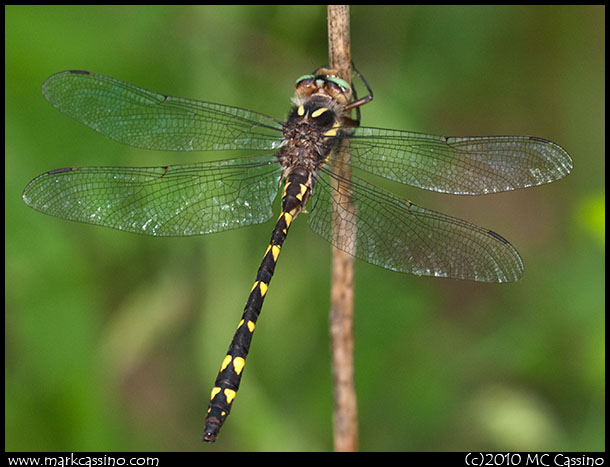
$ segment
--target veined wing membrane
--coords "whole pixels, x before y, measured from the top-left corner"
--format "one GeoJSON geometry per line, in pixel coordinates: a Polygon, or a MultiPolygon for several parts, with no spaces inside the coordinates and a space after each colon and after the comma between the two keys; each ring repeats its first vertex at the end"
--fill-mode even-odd
{"type": "Polygon", "coordinates": [[[261,150],[278,148],[281,142],[281,123],[268,116],[240,108],[159,94],[116,79],[84,71],[66,71],[55,74],[46,80],[42,88],[43,95],[54,107],[78,121],[118,142],[142,148],[158,150],[185,151],[238,149],[261,150]]]}
{"type": "Polygon", "coordinates": [[[550,183],[569,174],[573,166],[571,158],[563,148],[552,142],[541,138],[516,136],[478,137],[447,137],[395,130],[361,127],[353,129],[349,148],[351,165],[368,172],[388,179],[420,188],[446,193],[478,195],[512,190],[550,183]]]}
{"type": "Polygon", "coordinates": [[[272,205],[277,193],[281,173],[273,155],[259,157],[163,167],[123,168],[119,167],[93,167],[60,169],[45,173],[34,179],[24,190],[23,199],[32,208],[57,217],[153,236],[190,236],[222,231],[263,222],[272,217],[272,205]]]}
{"type": "Polygon", "coordinates": [[[314,231],[339,248],[365,261],[392,270],[420,275],[455,278],[486,282],[509,282],[518,280],[523,272],[523,264],[519,255],[512,245],[496,233],[459,219],[453,218],[421,207],[382,190],[353,175],[350,183],[340,182],[343,187],[341,193],[336,187],[338,178],[325,167],[318,180],[310,206],[309,224],[314,231]],[[343,235],[333,234],[333,216],[343,235]],[[351,193],[351,201],[345,195],[343,189],[351,193]]]}

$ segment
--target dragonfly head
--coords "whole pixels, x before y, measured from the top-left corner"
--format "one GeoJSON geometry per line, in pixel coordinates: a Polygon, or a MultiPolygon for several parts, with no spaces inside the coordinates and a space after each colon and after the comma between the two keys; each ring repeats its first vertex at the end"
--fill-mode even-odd
{"type": "Polygon", "coordinates": [[[320,68],[312,74],[304,75],[298,78],[295,85],[295,98],[303,100],[311,96],[318,95],[327,96],[343,106],[347,105],[352,97],[352,90],[350,85],[344,80],[338,77],[336,70],[325,68],[320,68]]]}

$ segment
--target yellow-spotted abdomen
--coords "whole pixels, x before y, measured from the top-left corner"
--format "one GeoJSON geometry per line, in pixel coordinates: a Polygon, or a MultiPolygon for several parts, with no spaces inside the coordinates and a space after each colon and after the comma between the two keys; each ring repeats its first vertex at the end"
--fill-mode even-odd
{"type": "Polygon", "coordinates": [[[229,414],[239,388],[256,323],[260,313],[285,238],[292,222],[302,209],[312,191],[311,178],[306,171],[296,170],[287,177],[282,198],[282,211],[276,222],[272,235],[253,284],[241,319],[238,325],[226,355],[223,360],[214,386],[211,392],[210,401],[206,418],[206,426],[203,439],[210,442],[214,441],[222,425],[229,414]]]}

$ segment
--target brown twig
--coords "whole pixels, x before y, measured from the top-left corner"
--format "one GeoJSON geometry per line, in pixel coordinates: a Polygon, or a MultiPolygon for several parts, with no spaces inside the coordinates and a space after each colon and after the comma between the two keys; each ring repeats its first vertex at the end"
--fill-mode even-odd
{"type": "MultiPolygon", "coordinates": [[[[356,393],[354,383],[353,348],[354,343],[353,334],[354,257],[343,251],[333,247],[330,323],[333,381],[334,389],[334,411],[333,415],[334,435],[334,451],[358,451],[358,445],[356,393]]],[[[349,21],[349,5],[328,5],[329,59],[330,68],[337,70],[338,76],[347,81],[351,82],[351,63],[349,21]]],[[[332,169],[337,171],[340,179],[349,181],[350,175],[347,164],[338,164],[332,169]]],[[[336,217],[333,216],[333,235],[346,235],[336,217]]],[[[351,198],[349,184],[342,183],[337,186],[342,195],[351,198]]],[[[349,157],[347,151],[339,151],[345,158],[349,157]]],[[[342,210],[343,221],[348,213],[342,210]]],[[[341,143],[348,146],[348,140],[341,143]]]]}

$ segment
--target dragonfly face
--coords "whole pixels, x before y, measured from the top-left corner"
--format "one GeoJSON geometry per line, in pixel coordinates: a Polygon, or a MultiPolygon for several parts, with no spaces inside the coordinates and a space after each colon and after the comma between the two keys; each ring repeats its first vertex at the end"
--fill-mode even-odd
{"type": "Polygon", "coordinates": [[[308,205],[310,228],[335,246],[365,261],[392,270],[422,275],[488,282],[508,282],[520,279],[524,265],[514,246],[494,231],[427,209],[396,196],[354,175],[346,181],[342,169],[354,167],[363,172],[415,187],[451,194],[476,195],[515,190],[550,183],[569,174],[573,163],[566,150],[548,140],[530,136],[450,137],[358,126],[347,114],[373,98],[354,99],[351,86],[327,68],[297,79],[293,106],[286,123],[250,110],[156,93],[109,77],[82,71],[66,71],[53,75],[42,85],[45,98],[63,113],[118,142],[146,149],[180,151],[230,150],[270,150],[270,155],[159,167],[74,167],[52,170],[35,178],[24,188],[23,199],[32,208],[57,217],[153,236],[183,236],[200,235],[269,221],[281,178],[285,179],[281,210],[239,324],[211,394],[204,439],[213,442],[229,413],[239,385],[255,325],[291,221],[308,205]],[[339,222],[342,234],[337,235],[332,223],[339,222]],[[338,187],[349,185],[349,197],[338,187]]]}
{"type": "Polygon", "coordinates": [[[314,95],[328,96],[334,103],[344,106],[348,104],[352,96],[351,86],[345,80],[338,78],[336,70],[324,68],[320,68],[310,75],[305,75],[297,79],[296,85],[295,98],[293,101],[297,106],[301,104],[303,100],[314,95]]]}

